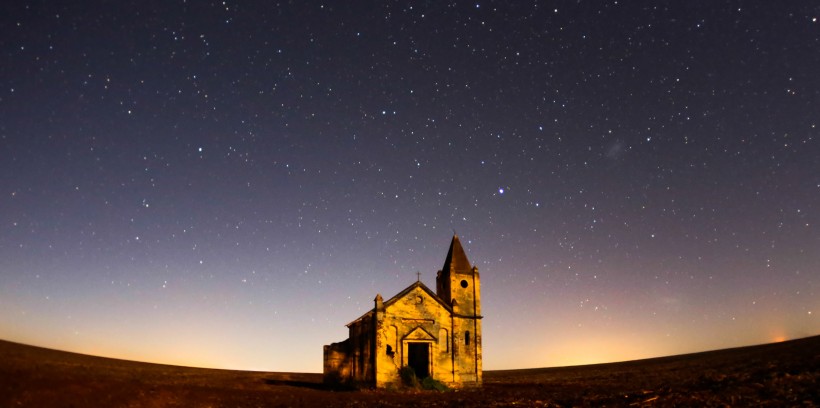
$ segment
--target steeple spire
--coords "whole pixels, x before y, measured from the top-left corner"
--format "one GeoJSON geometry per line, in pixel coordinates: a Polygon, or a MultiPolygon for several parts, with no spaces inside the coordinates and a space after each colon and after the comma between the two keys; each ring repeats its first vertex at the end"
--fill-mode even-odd
{"type": "Polygon", "coordinates": [[[448,273],[450,272],[466,274],[471,272],[472,268],[468,260],[465,252],[460,242],[458,235],[454,234],[452,239],[446,259],[441,272],[448,273]]]}
{"type": "MultiPolygon", "coordinates": [[[[439,297],[450,305],[455,299],[459,304],[463,303],[473,305],[473,290],[470,286],[477,282],[478,278],[478,270],[471,265],[461,244],[458,235],[454,234],[442,269],[438,272],[436,280],[436,292],[439,297]],[[470,295],[469,299],[464,296],[470,295]]],[[[476,309],[471,307],[471,311],[476,309]]]]}

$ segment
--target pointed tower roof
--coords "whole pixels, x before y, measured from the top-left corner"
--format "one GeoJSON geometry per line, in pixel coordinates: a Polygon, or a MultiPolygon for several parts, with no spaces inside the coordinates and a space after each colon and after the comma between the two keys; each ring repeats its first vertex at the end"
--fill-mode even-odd
{"type": "Polygon", "coordinates": [[[470,273],[472,269],[465,252],[459,240],[458,236],[454,233],[442,271],[447,274],[451,270],[456,273],[470,273]]]}

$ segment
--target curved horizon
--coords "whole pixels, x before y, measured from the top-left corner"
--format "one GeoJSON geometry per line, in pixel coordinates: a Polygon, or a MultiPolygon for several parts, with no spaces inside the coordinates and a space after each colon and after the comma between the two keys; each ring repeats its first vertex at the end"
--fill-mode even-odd
{"type": "Polygon", "coordinates": [[[322,346],[347,336],[346,323],[372,308],[376,293],[389,297],[416,281],[434,282],[454,230],[481,277],[483,365],[489,369],[556,366],[628,360],[747,345],[820,334],[820,53],[820,11],[808,1],[743,3],[704,1],[652,5],[558,0],[547,5],[536,2],[264,4],[182,2],[67,4],[9,2],[0,24],[0,337],[80,352],[189,365],[303,372],[322,369],[322,346]]]}

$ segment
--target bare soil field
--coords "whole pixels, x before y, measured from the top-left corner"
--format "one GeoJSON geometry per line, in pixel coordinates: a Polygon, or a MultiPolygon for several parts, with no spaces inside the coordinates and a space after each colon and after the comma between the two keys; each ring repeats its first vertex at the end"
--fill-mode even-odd
{"type": "Polygon", "coordinates": [[[407,390],[396,391],[331,389],[321,384],[321,374],[304,373],[256,372],[204,369],[142,363],[75,354],[0,341],[0,407],[314,407],[393,406],[494,407],[637,406],[641,407],[668,406],[803,406],[812,407],[820,405],[820,392],[817,381],[820,376],[820,336],[787,342],[628,362],[571,367],[494,371],[485,371],[485,384],[482,388],[443,392],[407,390]]]}

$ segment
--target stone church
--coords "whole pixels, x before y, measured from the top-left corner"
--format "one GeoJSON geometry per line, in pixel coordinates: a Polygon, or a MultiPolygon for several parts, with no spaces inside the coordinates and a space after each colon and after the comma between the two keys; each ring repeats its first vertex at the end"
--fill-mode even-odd
{"type": "Polygon", "coordinates": [[[457,235],[454,234],[442,269],[438,273],[436,279],[436,292],[432,291],[419,280],[385,302],[380,294],[375,297],[373,309],[347,325],[350,338],[341,342],[324,346],[324,377],[326,382],[356,383],[380,388],[401,383],[399,371],[404,366],[412,367],[418,378],[431,377],[451,387],[481,386],[482,380],[482,364],[480,294],[480,284],[478,268],[470,265],[457,235]]]}

